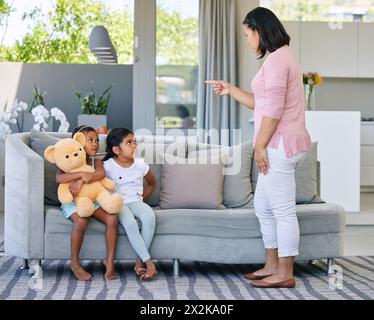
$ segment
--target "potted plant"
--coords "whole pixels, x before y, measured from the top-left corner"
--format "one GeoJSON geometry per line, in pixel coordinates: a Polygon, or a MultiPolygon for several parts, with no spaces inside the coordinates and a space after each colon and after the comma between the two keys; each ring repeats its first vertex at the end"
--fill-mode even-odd
{"type": "Polygon", "coordinates": [[[82,97],[80,90],[75,90],[75,96],[79,99],[83,113],[78,116],[78,126],[83,125],[89,125],[95,129],[103,127],[106,127],[107,121],[107,110],[110,98],[110,91],[114,85],[111,85],[97,98],[96,94],[92,86],[86,96],[82,97]]]}

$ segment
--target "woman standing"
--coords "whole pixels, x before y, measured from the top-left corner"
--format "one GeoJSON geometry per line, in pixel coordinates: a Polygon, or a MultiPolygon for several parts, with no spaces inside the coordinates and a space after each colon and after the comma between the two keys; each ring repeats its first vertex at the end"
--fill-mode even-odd
{"type": "Polygon", "coordinates": [[[246,274],[245,278],[253,280],[252,285],[258,287],[295,287],[295,281],[293,277],[293,265],[295,256],[299,254],[298,250],[300,234],[296,212],[295,196],[296,192],[295,179],[295,167],[305,160],[306,153],[311,147],[311,139],[305,127],[304,97],[301,67],[289,46],[290,38],[280,21],[273,12],[266,8],[258,7],[247,14],[243,24],[244,35],[253,51],[257,54],[260,59],[269,53],[252,82],[253,94],[236,87],[225,81],[206,81],[212,84],[216,95],[230,95],[243,105],[254,110],[254,145],[255,151],[254,158],[260,173],[258,179],[254,200],[255,211],[260,223],[263,240],[266,251],[266,262],[263,268],[252,273],[246,274]]]}

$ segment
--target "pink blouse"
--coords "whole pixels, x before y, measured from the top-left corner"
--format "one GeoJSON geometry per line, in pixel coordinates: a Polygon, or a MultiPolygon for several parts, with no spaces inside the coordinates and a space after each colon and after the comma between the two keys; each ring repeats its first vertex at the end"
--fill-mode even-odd
{"type": "Polygon", "coordinates": [[[263,116],[279,119],[278,125],[267,146],[277,149],[279,142],[279,135],[282,135],[285,149],[288,158],[300,152],[310,150],[312,145],[310,136],[305,126],[304,93],[301,68],[290,47],[286,45],[269,54],[253,80],[251,85],[255,96],[254,123],[254,136],[253,145],[255,146],[257,136],[262,120],[263,116]]]}

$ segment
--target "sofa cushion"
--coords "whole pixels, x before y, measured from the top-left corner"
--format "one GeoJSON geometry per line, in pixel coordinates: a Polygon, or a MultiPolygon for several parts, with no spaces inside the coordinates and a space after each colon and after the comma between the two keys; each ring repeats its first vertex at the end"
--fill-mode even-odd
{"type": "Polygon", "coordinates": [[[223,203],[226,208],[237,208],[252,207],[253,205],[252,201],[253,197],[251,179],[250,172],[251,174],[251,165],[253,154],[253,150],[252,141],[249,141],[242,144],[231,147],[224,147],[218,148],[214,146],[210,148],[205,144],[194,146],[194,148],[200,151],[193,151],[189,148],[188,158],[207,157],[211,159],[215,156],[220,155],[226,155],[227,160],[224,164],[225,169],[224,182],[224,188],[223,203]]]}
{"type": "MultiPolygon", "coordinates": [[[[296,204],[321,203],[325,203],[320,198],[318,194],[317,167],[317,142],[313,142],[312,149],[308,152],[306,157],[304,161],[301,165],[296,168],[295,176],[296,184],[296,204]]],[[[252,187],[255,193],[259,171],[254,160],[252,160],[252,164],[251,177],[252,187]]]]}
{"type": "MultiPolygon", "coordinates": [[[[262,237],[258,220],[253,209],[245,208],[243,209],[209,210],[205,209],[171,209],[165,210],[155,209],[156,221],[156,235],[196,235],[226,239],[241,238],[260,238],[262,237]]],[[[344,209],[337,205],[329,203],[317,204],[297,205],[296,208],[300,229],[300,235],[308,235],[328,233],[336,233],[343,232],[345,225],[345,218],[344,209]]],[[[72,222],[64,218],[60,209],[52,206],[45,206],[45,234],[71,234],[72,226],[72,222]]],[[[105,225],[90,217],[87,233],[95,234],[100,233],[104,236],[105,230],[105,225]]],[[[124,235],[126,234],[124,229],[121,225],[119,228],[119,234],[124,235]]],[[[139,228],[141,228],[141,224],[138,219],[139,228]]]]}
{"type": "Polygon", "coordinates": [[[216,163],[205,164],[193,163],[188,163],[187,159],[180,158],[168,155],[165,159],[161,172],[161,186],[160,207],[163,209],[186,208],[193,208],[216,209],[222,207],[223,195],[223,165],[220,160],[216,163]]]}
{"type": "Polygon", "coordinates": [[[30,143],[31,149],[41,156],[44,160],[44,201],[45,205],[53,205],[57,206],[61,204],[58,199],[57,192],[58,185],[56,182],[56,178],[57,166],[49,162],[44,159],[44,153],[45,150],[48,146],[56,144],[61,138],[54,137],[48,134],[32,129],[30,135],[30,143]]]}
{"type": "MultiPolygon", "coordinates": [[[[174,234],[183,235],[197,235],[211,237],[232,239],[233,238],[262,238],[259,222],[254,210],[249,208],[217,210],[193,209],[176,209],[164,210],[156,209],[155,212],[157,221],[156,226],[156,235],[170,235],[174,234]]],[[[344,209],[337,205],[329,203],[317,204],[297,205],[296,208],[300,229],[300,235],[309,235],[325,233],[338,233],[343,231],[345,226],[344,213],[344,209]]]]}
{"type": "MultiPolygon", "coordinates": [[[[57,234],[55,233],[71,234],[73,224],[71,220],[64,218],[63,214],[59,207],[53,206],[45,206],[45,234],[57,234]]],[[[89,224],[86,233],[91,234],[95,234],[100,233],[104,235],[105,233],[105,225],[93,218],[89,218],[89,224]]],[[[124,235],[126,234],[125,230],[120,224],[119,230],[119,234],[124,235]]],[[[140,220],[136,219],[140,229],[141,227],[140,220]]]]}

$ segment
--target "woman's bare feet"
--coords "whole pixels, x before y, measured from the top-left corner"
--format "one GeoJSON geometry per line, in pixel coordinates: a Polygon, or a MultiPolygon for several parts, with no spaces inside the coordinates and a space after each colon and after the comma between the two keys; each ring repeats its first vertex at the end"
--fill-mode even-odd
{"type": "Polygon", "coordinates": [[[146,272],[146,268],[144,268],[144,264],[140,258],[139,256],[136,260],[135,267],[134,266],[134,271],[135,271],[137,276],[141,276],[142,275],[146,272]]]}
{"type": "Polygon", "coordinates": [[[83,269],[79,263],[75,264],[71,264],[71,269],[74,275],[77,279],[77,280],[82,281],[88,281],[92,280],[92,275],[83,269]]]}
{"type": "Polygon", "coordinates": [[[156,276],[158,272],[157,273],[156,267],[152,260],[150,259],[145,262],[146,266],[146,271],[142,276],[141,274],[140,278],[142,281],[146,281],[151,279],[155,277],[156,276]]]}
{"type": "Polygon", "coordinates": [[[104,276],[106,280],[112,280],[116,279],[118,275],[117,274],[116,270],[115,269],[114,262],[113,260],[110,264],[107,259],[103,259],[102,262],[106,268],[106,272],[104,276]]]}

